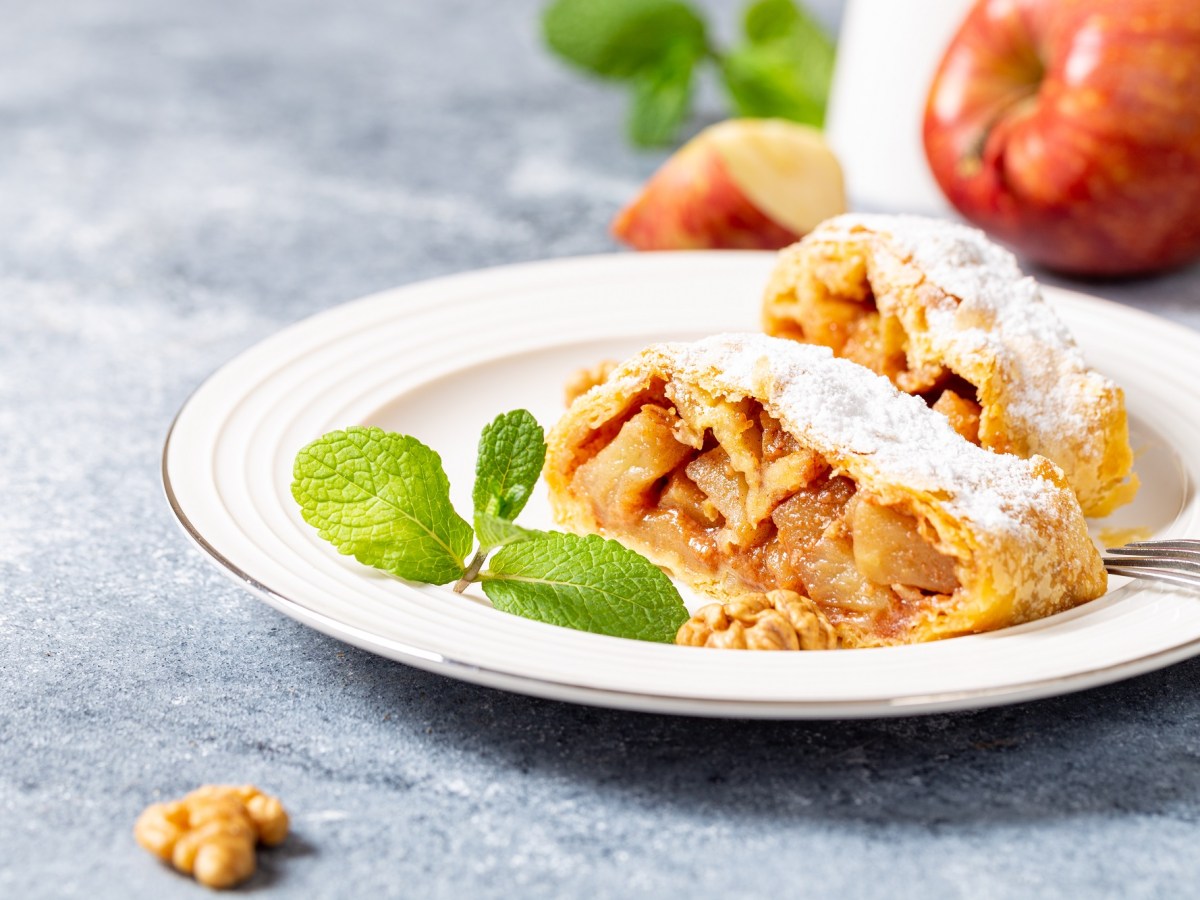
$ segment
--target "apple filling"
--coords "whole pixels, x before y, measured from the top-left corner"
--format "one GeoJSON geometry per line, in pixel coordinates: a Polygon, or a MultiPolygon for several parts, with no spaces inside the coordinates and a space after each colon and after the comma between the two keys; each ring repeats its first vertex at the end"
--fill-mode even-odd
{"type": "Polygon", "coordinates": [[[610,534],[630,539],[660,562],[669,560],[733,592],[790,589],[809,595],[834,623],[853,621],[882,637],[898,634],[916,614],[946,600],[960,586],[955,559],[941,551],[934,527],[907,511],[857,491],[854,481],[834,471],[823,457],[802,446],[753,400],[731,401],[710,399],[675,404],[663,394],[640,397],[625,420],[609,424],[573,476],[573,489],[588,500],[598,523],[610,534]]]}
{"type": "Polygon", "coordinates": [[[796,302],[787,302],[783,316],[778,310],[769,314],[767,325],[770,333],[800,341],[828,346],[839,356],[849,359],[887,377],[902,391],[921,396],[932,408],[945,416],[958,433],[975,444],[979,444],[979,422],[982,411],[975,386],[945,366],[938,364],[917,364],[909,358],[908,335],[899,319],[878,309],[867,273],[865,257],[858,256],[843,260],[843,267],[836,271],[821,271],[821,279],[813,278],[804,292],[797,292],[796,302]]]}

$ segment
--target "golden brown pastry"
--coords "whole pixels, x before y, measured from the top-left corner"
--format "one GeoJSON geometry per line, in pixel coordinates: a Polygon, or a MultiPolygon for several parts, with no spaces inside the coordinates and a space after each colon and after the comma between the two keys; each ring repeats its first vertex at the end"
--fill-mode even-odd
{"type": "Polygon", "coordinates": [[[1045,456],[1062,467],[1087,516],[1104,516],[1133,497],[1137,489],[1122,390],[1088,367],[1069,332],[1043,298],[1036,282],[1022,274],[1014,257],[977,230],[943,221],[906,216],[844,215],[829,220],[781,254],[764,297],[764,326],[769,334],[822,345],[891,379],[901,390],[921,396],[968,439],[996,452],[1045,456]]]}
{"type": "Polygon", "coordinates": [[[570,376],[564,386],[564,397],[565,405],[569,406],[580,396],[596,385],[604,382],[618,364],[617,360],[605,359],[592,366],[579,369],[570,376]]]}
{"type": "Polygon", "coordinates": [[[606,381],[578,398],[549,434],[545,473],[556,518],[574,532],[601,532],[635,549],[697,589],[720,598],[782,589],[805,593],[834,625],[844,647],[904,644],[992,629],[1045,616],[1099,596],[1106,589],[1106,575],[1080,509],[1059,468],[1044,459],[994,454],[964,440],[942,417],[863,367],[833,357],[829,350],[760,335],[722,335],[696,343],[657,344],[615,369],[606,381]]]}

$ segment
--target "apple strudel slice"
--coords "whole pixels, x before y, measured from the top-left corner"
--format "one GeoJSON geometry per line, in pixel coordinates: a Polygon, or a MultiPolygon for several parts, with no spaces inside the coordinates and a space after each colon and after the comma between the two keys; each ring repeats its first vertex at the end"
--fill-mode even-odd
{"type": "Polygon", "coordinates": [[[824,346],[891,379],[901,390],[921,396],[966,438],[996,452],[1045,456],[1062,467],[1087,516],[1103,516],[1134,497],[1137,487],[1122,390],[1087,366],[1072,336],[1042,296],[1036,281],[1023,275],[1011,253],[988,240],[983,232],[953,223],[910,216],[844,215],[828,220],[781,255],[765,294],[763,313],[766,333],[824,346]]]}
{"type": "Polygon", "coordinates": [[[692,344],[656,344],[615,369],[606,380],[578,398],[549,434],[545,473],[556,518],[572,531],[613,536],[704,593],[727,599],[748,592],[791,590],[809,596],[837,630],[842,646],[859,647],[911,643],[992,629],[1041,617],[1097,597],[1106,590],[1106,576],[1097,551],[1088,536],[1082,512],[1060,469],[1042,457],[1026,459],[989,452],[963,439],[941,416],[863,367],[835,357],[826,349],[760,335],[722,335],[692,344]]]}

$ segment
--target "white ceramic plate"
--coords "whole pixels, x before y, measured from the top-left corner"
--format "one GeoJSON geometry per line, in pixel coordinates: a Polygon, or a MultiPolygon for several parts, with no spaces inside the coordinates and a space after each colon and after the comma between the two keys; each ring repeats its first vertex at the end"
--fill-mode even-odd
{"type": "MultiPolygon", "coordinates": [[[[757,328],[760,293],[773,261],[772,253],[688,253],[604,256],[505,267],[401,288],[341,306],[288,328],[229,362],[196,391],[180,412],[164,448],[163,477],[170,504],[186,531],[220,566],[278,610],[320,631],[387,657],[463,680],[562,700],[669,713],[794,718],[890,715],[976,707],[1062,693],[1146,672],[1200,652],[1200,596],[1115,578],[1107,596],[1069,612],[1004,631],[911,647],[793,654],[720,652],[623,640],[544,625],[491,609],[483,598],[403,582],[340,556],[303,522],[290,495],[292,462],[297,449],[324,432],[357,423],[415,435],[442,453],[457,508],[468,511],[479,429],[502,410],[527,407],[548,427],[561,414],[561,387],[569,372],[603,358],[627,356],[653,341],[757,328]]],[[[1152,316],[1083,295],[1046,290],[1096,367],[1125,387],[1143,487],[1137,500],[1101,526],[1149,528],[1155,536],[1200,536],[1200,506],[1193,493],[1200,456],[1200,399],[1193,385],[1200,335],[1152,316]]],[[[538,492],[521,520],[532,527],[552,527],[546,497],[538,492]]]]}

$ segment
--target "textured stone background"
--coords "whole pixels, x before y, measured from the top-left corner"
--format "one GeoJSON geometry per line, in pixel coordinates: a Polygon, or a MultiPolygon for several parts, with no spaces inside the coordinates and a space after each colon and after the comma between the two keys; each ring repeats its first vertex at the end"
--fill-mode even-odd
{"type": "MultiPolygon", "coordinates": [[[[212,780],[251,780],[279,793],[295,813],[295,833],[247,887],[268,896],[757,896],[798,894],[981,897],[1180,894],[1200,877],[1200,661],[1076,696],[984,712],[891,721],[803,724],[689,720],[580,708],[468,686],[370,656],[295,624],[232,585],[183,539],[160,494],[158,453],[170,419],[191,390],[220,363],[284,325],[341,301],[415,279],[517,260],[609,250],[605,222],[661,157],[632,153],[620,139],[621,97],[563,71],[536,46],[535,2],[322,0],[2,0],[0,13],[0,663],[0,896],[208,896],[157,865],[132,843],[129,827],[144,803],[212,780]]],[[[1200,271],[1092,290],[1200,326],[1200,271]]],[[[726,29],[734,12],[714,7],[726,29]]],[[[837,2],[821,9],[836,24],[837,2]]]]}

